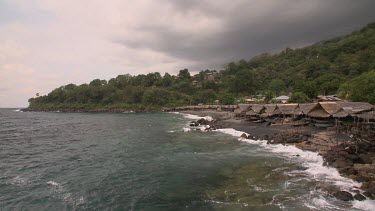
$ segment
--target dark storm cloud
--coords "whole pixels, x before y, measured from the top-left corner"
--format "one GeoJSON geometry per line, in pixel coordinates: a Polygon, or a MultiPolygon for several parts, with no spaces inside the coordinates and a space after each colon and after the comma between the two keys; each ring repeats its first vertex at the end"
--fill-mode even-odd
{"type": "MultiPolygon", "coordinates": [[[[222,24],[218,31],[192,31],[188,33],[184,31],[180,31],[168,24],[156,24],[150,23],[140,26],[136,30],[148,34],[151,39],[127,40],[119,40],[123,44],[132,48],[145,48],[160,52],[175,58],[192,61],[196,64],[193,68],[203,68],[218,67],[226,62],[243,58],[247,59],[264,52],[273,52],[288,47],[298,47],[345,34],[362,27],[368,23],[375,21],[375,0],[298,0],[238,1],[233,5],[228,1],[195,1],[172,0],[169,2],[175,12],[179,14],[198,14],[203,17],[218,19],[222,24]]],[[[179,24],[196,24],[188,21],[179,24]]]]}

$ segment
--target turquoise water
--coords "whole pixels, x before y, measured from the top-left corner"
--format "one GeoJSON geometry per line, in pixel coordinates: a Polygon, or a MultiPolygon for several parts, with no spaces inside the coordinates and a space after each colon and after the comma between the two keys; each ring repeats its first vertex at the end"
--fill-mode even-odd
{"type": "MultiPolygon", "coordinates": [[[[320,210],[325,207],[330,210],[355,209],[352,203],[340,202],[330,196],[328,189],[340,189],[339,185],[307,173],[309,167],[305,166],[302,159],[293,156],[275,152],[263,146],[239,141],[237,137],[221,132],[204,132],[198,131],[182,132],[190,120],[179,114],[160,113],[120,114],[95,114],[24,112],[17,112],[12,109],[0,109],[0,210],[320,210]]],[[[369,204],[361,204],[362,208],[368,208],[369,204]]]]}

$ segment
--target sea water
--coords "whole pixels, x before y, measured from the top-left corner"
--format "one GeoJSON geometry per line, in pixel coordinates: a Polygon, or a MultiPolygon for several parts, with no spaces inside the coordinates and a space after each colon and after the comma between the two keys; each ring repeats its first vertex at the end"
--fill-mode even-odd
{"type": "Polygon", "coordinates": [[[340,176],[335,169],[322,166],[323,161],[316,153],[303,151],[290,146],[268,145],[265,142],[239,138],[242,132],[231,129],[222,129],[215,132],[204,132],[197,128],[192,129],[188,127],[189,122],[197,116],[174,113],[133,113],[111,114],[24,112],[14,109],[0,109],[0,210],[374,210],[375,206],[373,201],[367,200],[363,202],[343,202],[332,197],[330,193],[340,190],[355,192],[361,184],[340,176]]]}

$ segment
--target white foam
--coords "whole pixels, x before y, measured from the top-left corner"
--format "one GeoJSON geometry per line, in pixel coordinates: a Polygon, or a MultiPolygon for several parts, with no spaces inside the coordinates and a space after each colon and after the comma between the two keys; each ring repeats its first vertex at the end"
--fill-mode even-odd
{"type": "Polygon", "coordinates": [[[191,128],[184,127],[183,130],[183,132],[190,132],[191,130],[191,128]]]}
{"type": "MultiPolygon", "coordinates": [[[[319,156],[317,152],[305,151],[291,145],[273,144],[267,144],[267,141],[263,140],[258,140],[256,141],[251,139],[239,138],[238,140],[251,144],[255,144],[260,146],[276,154],[292,160],[298,159],[299,161],[303,161],[302,165],[307,168],[305,172],[316,180],[328,182],[334,184],[342,189],[340,190],[345,190],[354,194],[356,194],[351,191],[355,186],[358,190],[361,186],[361,183],[360,183],[348,178],[342,177],[336,169],[332,167],[323,166],[323,158],[319,156]],[[297,158],[296,155],[300,155],[297,158]]],[[[363,201],[357,201],[353,202],[353,207],[363,210],[375,210],[375,201],[371,200],[367,200],[363,201]]],[[[217,131],[237,137],[239,137],[244,133],[248,135],[246,132],[238,131],[232,128],[228,128],[226,129],[218,129],[217,131]]],[[[315,206],[327,206],[327,201],[322,198],[317,198],[312,201],[315,206]]]]}
{"type": "Polygon", "coordinates": [[[361,210],[371,211],[375,210],[375,200],[366,200],[364,201],[354,201],[353,203],[353,207],[354,207],[361,210]]]}
{"type": "Polygon", "coordinates": [[[202,118],[208,121],[212,121],[214,119],[210,116],[204,116],[204,117],[196,115],[183,113],[175,112],[170,112],[170,113],[183,115],[186,119],[190,119],[197,120],[202,119],[202,118]]]}
{"type": "Polygon", "coordinates": [[[59,187],[62,185],[58,183],[53,181],[48,181],[46,184],[53,186],[59,187]]]}
{"type": "Polygon", "coordinates": [[[27,184],[28,182],[28,180],[19,176],[15,176],[17,177],[12,178],[9,183],[13,185],[17,185],[22,186],[27,184]]]}
{"type": "Polygon", "coordinates": [[[20,108],[18,109],[12,111],[19,112],[23,112],[20,108]]]}

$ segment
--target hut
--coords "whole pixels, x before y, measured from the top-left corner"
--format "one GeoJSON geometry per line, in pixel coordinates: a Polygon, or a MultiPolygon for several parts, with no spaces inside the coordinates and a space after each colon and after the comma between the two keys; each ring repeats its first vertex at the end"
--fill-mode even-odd
{"type": "Polygon", "coordinates": [[[277,113],[279,110],[280,114],[281,114],[285,117],[286,116],[292,116],[294,111],[298,106],[298,104],[277,104],[276,106],[278,110],[278,111],[276,111],[277,113]]]}
{"type": "Polygon", "coordinates": [[[264,105],[262,104],[255,104],[253,105],[252,105],[251,109],[256,113],[254,114],[260,115],[265,112],[265,108],[266,109],[264,105]]]}
{"type": "Polygon", "coordinates": [[[375,120],[375,111],[373,110],[371,111],[364,112],[360,114],[355,115],[357,116],[357,117],[362,119],[368,122],[374,122],[375,120]]]}
{"type": "Polygon", "coordinates": [[[340,111],[341,107],[340,105],[335,102],[318,102],[307,114],[307,116],[315,118],[329,118],[333,117],[333,115],[340,111]]]}
{"type": "Polygon", "coordinates": [[[275,112],[276,106],[276,104],[267,104],[263,106],[265,107],[264,111],[265,112],[260,115],[262,117],[270,117],[275,115],[274,110],[275,112]]]}
{"type": "Polygon", "coordinates": [[[283,96],[279,96],[275,98],[276,102],[279,103],[284,103],[282,104],[288,103],[289,97],[287,96],[281,95],[283,96]]]}
{"type": "Polygon", "coordinates": [[[300,115],[304,116],[308,114],[307,113],[317,104],[315,103],[306,103],[302,104],[298,104],[298,106],[294,109],[293,114],[294,115],[300,115]]]}
{"type": "Polygon", "coordinates": [[[334,114],[333,115],[334,118],[343,118],[351,116],[348,114],[350,113],[347,113],[343,108],[339,108],[341,109],[334,114]]]}
{"type": "Polygon", "coordinates": [[[221,105],[220,108],[221,111],[234,112],[234,110],[235,110],[237,106],[233,105],[221,105]]]}
{"type": "Polygon", "coordinates": [[[238,117],[245,116],[245,114],[251,107],[251,105],[249,104],[238,104],[235,110],[234,111],[235,116],[238,117]]]}
{"type": "Polygon", "coordinates": [[[351,115],[359,114],[365,112],[373,110],[375,107],[375,106],[369,103],[361,102],[352,102],[343,101],[339,102],[335,102],[340,105],[344,111],[351,115]]]}

